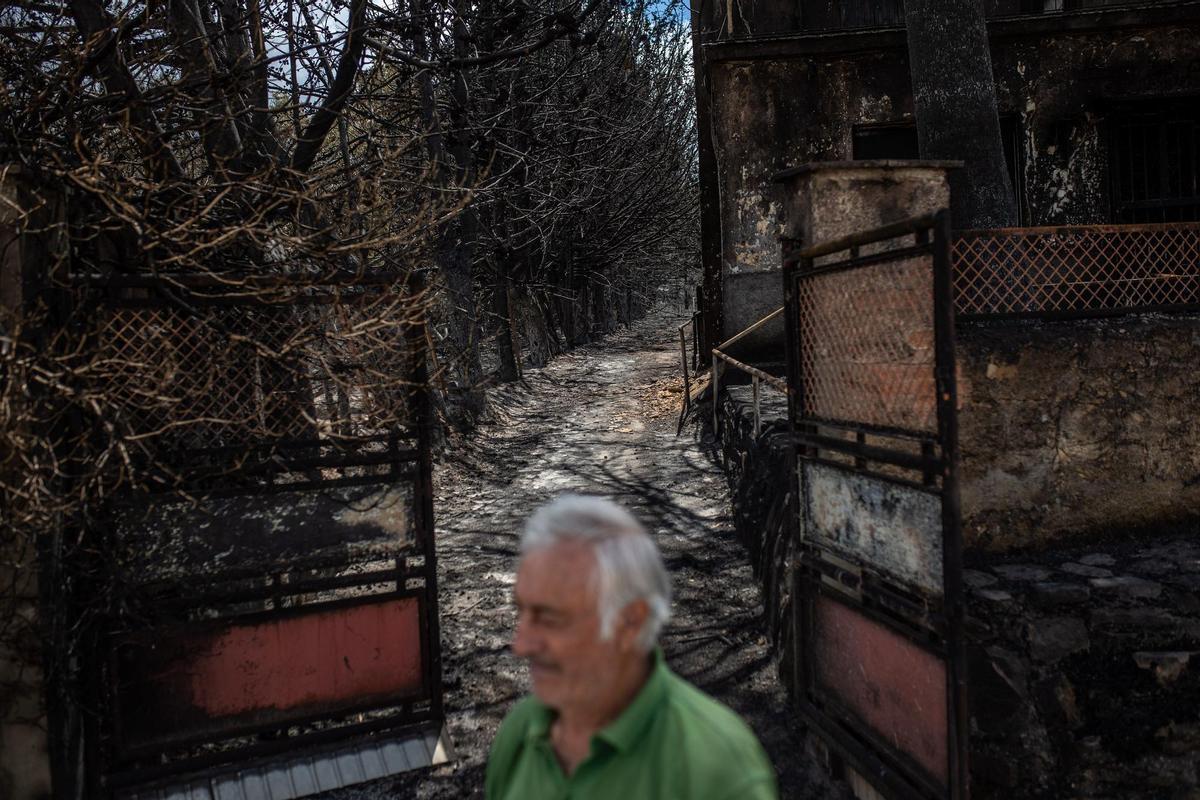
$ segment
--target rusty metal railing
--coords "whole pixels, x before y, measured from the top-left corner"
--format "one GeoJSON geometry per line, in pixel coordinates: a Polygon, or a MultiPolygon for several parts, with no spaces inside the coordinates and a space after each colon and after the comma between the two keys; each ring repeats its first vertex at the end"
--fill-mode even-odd
{"type": "Polygon", "coordinates": [[[760,383],[766,384],[786,395],[788,391],[786,381],[737,360],[714,348],[713,353],[713,368],[714,394],[713,413],[714,431],[718,421],[719,405],[716,392],[719,387],[718,361],[723,362],[750,375],[752,382],[753,412],[753,427],[755,436],[759,435],[761,428],[761,398],[760,383]]]}
{"type": "Polygon", "coordinates": [[[952,256],[956,309],[959,317],[1094,316],[1139,311],[1200,309],[1200,222],[1145,225],[1044,227],[960,231],[953,241],[952,256]]]}
{"type": "Polygon", "coordinates": [[[683,424],[691,407],[691,375],[689,371],[689,362],[693,373],[699,371],[699,343],[701,319],[701,312],[696,310],[689,319],[679,326],[680,351],[683,382],[683,387],[681,409],[677,426],[677,437],[682,430],[683,424]],[[689,359],[687,344],[688,335],[684,332],[691,326],[692,353],[689,359]]]}
{"type": "Polygon", "coordinates": [[[711,373],[713,408],[713,428],[715,434],[719,421],[719,413],[720,405],[718,401],[722,363],[750,374],[752,381],[754,435],[758,435],[761,429],[761,400],[760,383],[764,383],[786,395],[788,391],[786,381],[731,357],[724,350],[766,325],[784,312],[784,308],[780,307],[724,342],[712,350],[712,368],[711,373]]]}
{"type": "Polygon", "coordinates": [[[695,312],[689,319],[679,326],[679,335],[681,362],[686,402],[686,393],[690,383],[691,374],[699,371],[699,338],[700,312],[695,312]],[[690,338],[692,345],[691,354],[689,358],[687,342],[689,337],[685,332],[690,326],[691,332],[690,338]]]}

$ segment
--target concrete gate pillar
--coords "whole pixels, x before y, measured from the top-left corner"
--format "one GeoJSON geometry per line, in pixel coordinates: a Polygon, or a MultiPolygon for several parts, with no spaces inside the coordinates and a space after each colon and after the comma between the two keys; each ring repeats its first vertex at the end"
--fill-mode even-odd
{"type": "MultiPolygon", "coordinates": [[[[948,172],[960,166],[958,161],[875,160],[869,161],[817,162],[782,171],[772,178],[782,186],[781,235],[806,246],[949,207],[948,172]]],[[[723,302],[726,337],[732,336],[783,304],[780,258],[776,256],[773,267],[740,274],[737,284],[729,280],[723,302]]],[[[732,354],[752,363],[767,364],[782,358],[783,322],[781,318],[740,341],[732,354]]]]}
{"type": "Polygon", "coordinates": [[[807,164],[780,172],[773,179],[784,185],[783,236],[797,241],[804,247],[949,207],[950,197],[948,172],[962,165],[953,161],[874,160],[869,161],[821,162],[807,164]]]}

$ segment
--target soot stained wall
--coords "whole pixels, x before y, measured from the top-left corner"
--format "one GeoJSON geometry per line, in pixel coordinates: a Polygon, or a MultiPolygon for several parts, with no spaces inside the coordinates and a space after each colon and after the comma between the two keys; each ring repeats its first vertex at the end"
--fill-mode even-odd
{"type": "Polygon", "coordinates": [[[1200,418],[1195,414],[1200,393],[1200,321],[1194,315],[1141,315],[1105,320],[960,325],[957,345],[960,412],[961,487],[965,542],[968,548],[999,551],[1076,538],[1101,539],[1115,531],[1183,523],[1200,517],[1200,418]]]}
{"type": "MultiPolygon", "coordinates": [[[[807,162],[851,159],[855,126],[915,123],[903,29],[784,36],[780,39],[714,42],[705,48],[721,219],[721,262],[705,268],[721,270],[724,337],[734,334],[751,315],[770,305],[763,295],[776,289],[766,273],[778,269],[780,194],[770,177],[779,170],[807,162]]],[[[1034,18],[994,20],[989,24],[1000,114],[1015,121],[1023,225],[1092,224],[1110,222],[1108,129],[1111,122],[1132,102],[1167,97],[1200,97],[1200,4],[1150,8],[1063,17],[1073,24],[1034,18]]],[[[753,33],[789,34],[799,25],[783,11],[765,4],[755,12],[753,33]]]]}

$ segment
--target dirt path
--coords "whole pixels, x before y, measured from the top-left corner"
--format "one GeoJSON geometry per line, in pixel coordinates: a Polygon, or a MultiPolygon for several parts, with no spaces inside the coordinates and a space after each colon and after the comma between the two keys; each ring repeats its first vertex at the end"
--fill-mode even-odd
{"type": "Polygon", "coordinates": [[[824,796],[805,770],[800,729],[789,712],[759,620],[761,599],[742,547],[733,537],[725,480],[690,425],[678,439],[674,434],[679,395],[668,390],[679,382],[676,318],[659,313],[602,342],[561,357],[542,369],[528,371],[525,384],[495,392],[496,418],[460,447],[452,462],[439,464],[436,474],[442,628],[449,727],[459,756],[458,764],[337,795],[341,798],[480,798],[487,749],[503,715],[528,688],[525,670],[506,648],[514,619],[510,603],[520,523],[537,505],[566,490],[608,495],[631,506],[656,537],[671,572],[675,594],[675,615],[661,640],[672,668],[740,712],[755,729],[779,772],[782,798],[804,798],[824,796]]]}

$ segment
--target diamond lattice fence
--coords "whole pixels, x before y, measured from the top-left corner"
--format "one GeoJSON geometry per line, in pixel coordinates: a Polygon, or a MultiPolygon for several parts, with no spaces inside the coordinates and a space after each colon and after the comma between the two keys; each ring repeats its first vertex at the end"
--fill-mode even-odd
{"type": "Polygon", "coordinates": [[[98,332],[101,355],[94,368],[96,385],[126,441],[138,443],[160,456],[200,449],[357,438],[385,432],[405,423],[408,384],[403,327],[392,320],[405,318],[394,297],[382,294],[349,302],[290,304],[249,303],[171,307],[112,306],[102,310],[98,332]]]}
{"type": "Polygon", "coordinates": [[[1200,223],[1139,226],[1091,226],[963,232],[955,239],[952,253],[957,312],[961,315],[988,315],[1034,313],[1083,313],[1200,305],[1200,223]]]}

